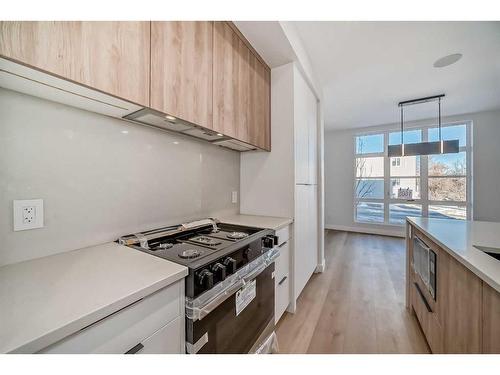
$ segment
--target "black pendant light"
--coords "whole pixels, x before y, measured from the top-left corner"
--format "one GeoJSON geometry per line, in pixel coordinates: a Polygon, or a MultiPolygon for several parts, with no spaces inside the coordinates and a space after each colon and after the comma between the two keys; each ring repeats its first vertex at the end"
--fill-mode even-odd
{"type": "Polygon", "coordinates": [[[388,145],[388,157],[394,157],[409,156],[438,154],[457,153],[459,152],[459,139],[443,141],[441,133],[441,100],[445,95],[443,94],[422,98],[399,102],[398,105],[400,107],[401,115],[401,144],[393,145],[388,145]],[[404,106],[424,103],[437,100],[438,104],[438,119],[439,141],[414,143],[410,144],[404,144],[404,106]]]}

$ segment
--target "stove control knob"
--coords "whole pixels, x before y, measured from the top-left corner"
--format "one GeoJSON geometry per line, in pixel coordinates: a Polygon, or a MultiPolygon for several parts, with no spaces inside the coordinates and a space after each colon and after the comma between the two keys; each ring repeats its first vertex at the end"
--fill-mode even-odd
{"type": "Polygon", "coordinates": [[[230,257],[228,257],[223,260],[223,264],[225,265],[227,273],[231,274],[235,273],[237,268],[237,264],[236,260],[230,257]]]}
{"type": "Polygon", "coordinates": [[[198,274],[198,284],[204,288],[206,290],[210,289],[213,287],[214,281],[213,277],[213,273],[211,272],[207,269],[202,269],[198,274]]]}
{"type": "Polygon", "coordinates": [[[216,275],[218,280],[221,281],[225,280],[226,276],[226,266],[220,263],[215,263],[212,267],[211,269],[214,274],[216,275]]]}
{"type": "Polygon", "coordinates": [[[278,237],[269,235],[262,238],[262,243],[263,247],[268,248],[272,248],[275,246],[275,242],[277,242],[277,238],[278,237]],[[275,239],[276,237],[276,241],[275,239]]]}

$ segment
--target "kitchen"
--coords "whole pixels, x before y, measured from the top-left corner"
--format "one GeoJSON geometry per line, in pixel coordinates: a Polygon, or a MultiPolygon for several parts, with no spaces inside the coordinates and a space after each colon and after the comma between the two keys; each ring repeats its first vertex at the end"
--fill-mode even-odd
{"type": "Polygon", "coordinates": [[[169,20],[149,20],[151,16],[133,21],[19,21],[20,17],[0,21],[0,204],[2,208],[0,266],[0,352],[31,354],[191,354],[200,359],[200,354],[411,353],[500,353],[500,278],[499,245],[500,213],[491,184],[495,185],[499,109],[495,43],[499,41],[499,22],[432,23],[169,20]],[[362,49],[374,53],[383,39],[387,56],[376,58],[381,79],[395,78],[382,89],[368,63],[362,62],[362,49]],[[417,50],[418,35],[429,43],[426,49],[417,50]],[[478,99],[471,100],[465,88],[474,87],[478,99]],[[344,79],[355,70],[360,76],[355,82],[344,79]],[[415,69],[405,66],[406,58],[415,60],[415,69]],[[416,84],[411,88],[401,83],[410,77],[416,84]],[[405,54],[398,38],[409,40],[405,54]],[[430,41],[441,33],[448,38],[430,41]],[[453,84],[459,74],[463,85],[453,84]]]}
{"type": "MultiPolygon", "coordinates": [[[[274,326],[286,309],[293,311],[295,302],[310,276],[320,267],[317,170],[316,98],[294,64],[287,64],[287,78],[292,84],[288,113],[279,113],[297,117],[297,143],[303,154],[286,154],[283,145],[274,146],[274,155],[287,179],[273,177],[283,203],[271,208],[272,196],[255,190],[241,191],[239,186],[269,183],[271,176],[256,176],[251,169],[268,163],[255,163],[249,155],[248,174],[239,165],[247,162],[241,153],[259,149],[258,156],[270,153],[271,70],[231,21],[58,22],[2,22],[1,26],[3,143],[6,187],[5,202],[13,212],[12,223],[4,226],[2,260],[2,300],[11,301],[3,314],[7,323],[2,334],[2,353],[243,353],[270,350],[277,345],[274,326]],[[299,93],[309,100],[301,111],[294,111],[293,102],[302,103],[299,93]],[[288,243],[300,240],[305,251],[296,253],[288,243]],[[164,317],[141,320],[140,311],[164,317]],[[19,147],[29,139],[31,144],[21,155],[19,147]],[[67,292],[72,290],[81,290],[68,301],[67,292]],[[294,181],[295,164],[302,175],[294,181]],[[301,229],[292,229],[293,216],[301,229]],[[165,307],[153,301],[164,298],[165,307]],[[222,318],[228,330],[221,333],[222,318]],[[32,310],[41,312],[29,319],[32,310]],[[33,271],[47,269],[47,274],[33,271]]],[[[284,137],[294,140],[294,130],[278,119],[284,137]]]]}

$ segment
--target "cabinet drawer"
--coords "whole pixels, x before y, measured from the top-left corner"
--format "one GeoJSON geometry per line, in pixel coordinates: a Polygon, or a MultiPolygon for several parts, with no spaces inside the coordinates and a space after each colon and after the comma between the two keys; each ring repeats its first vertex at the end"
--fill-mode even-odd
{"type": "Polygon", "coordinates": [[[124,353],[179,316],[183,320],[184,312],[183,300],[184,290],[184,280],[181,280],[99,321],[64,339],[42,350],[41,353],[124,353]]]}
{"type": "Polygon", "coordinates": [[[129,350],[128,354],[183,354],[183,349],[184,343],[182,330],[184,322],[179,316],[178,318],[161,328],[152,335],[129,350]]]}
{"type": "Polygon", "coordinates": [[[278,236],[278,244],[280,245],[285,242],[289,240],[290,236],[290,225],[288,225],[280,229],[278,229],[275,233],[275,235],[278,236]]]}
{"type": "Polygon", "coordinates": [[[289,305],[290,299],[289,279],[288,274],[280,278],[275,278],[275,323],[277,323],[289,305]]]}
{"type": "Polygon", "coordinates": [[[290,271],[289,241],[279,244],[280,254],[276,260],[275,265],[275,274],[277,279],[280,280],[285,276],[289,275],[290,271]]]}
{"type": "Polygon", "coordinates": [[[433,353],[443,353],[443,345],[442,328],[439,322],[436,312],[432,310],[432,308],[419,286],[416,282],[412,281],[411,289],[411,304],[429,345],[433,353]]]}

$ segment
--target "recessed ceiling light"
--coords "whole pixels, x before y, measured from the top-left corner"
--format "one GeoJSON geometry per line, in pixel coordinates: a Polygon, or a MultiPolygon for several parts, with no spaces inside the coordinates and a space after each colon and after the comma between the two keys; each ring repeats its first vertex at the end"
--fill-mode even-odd
{"type": "Polygon", "coordinates": [[[454,54],[451,54],[443,57],[434,62],[433,66],[436,68],[440,68],[448,66],[455,63],[461,59],[462,58],[462,54],[458,53],[454,54]]]}
{"type": "Polygon", "coordinates": [[[224,134],[218,133],[217,132],[217,136],[222,137],[223,135],[224,134]]]}
{"type": "Polygon", "coordinates": [[[166,115],[165,118],[170,121],[175,121],[176,119],[176,117],[170,115],[166,115]]]}
{"type": "Polygon", "coordinates": [[[130,133],[126,130],[122,130],[121,133],[126,134],[130,133]]]}

